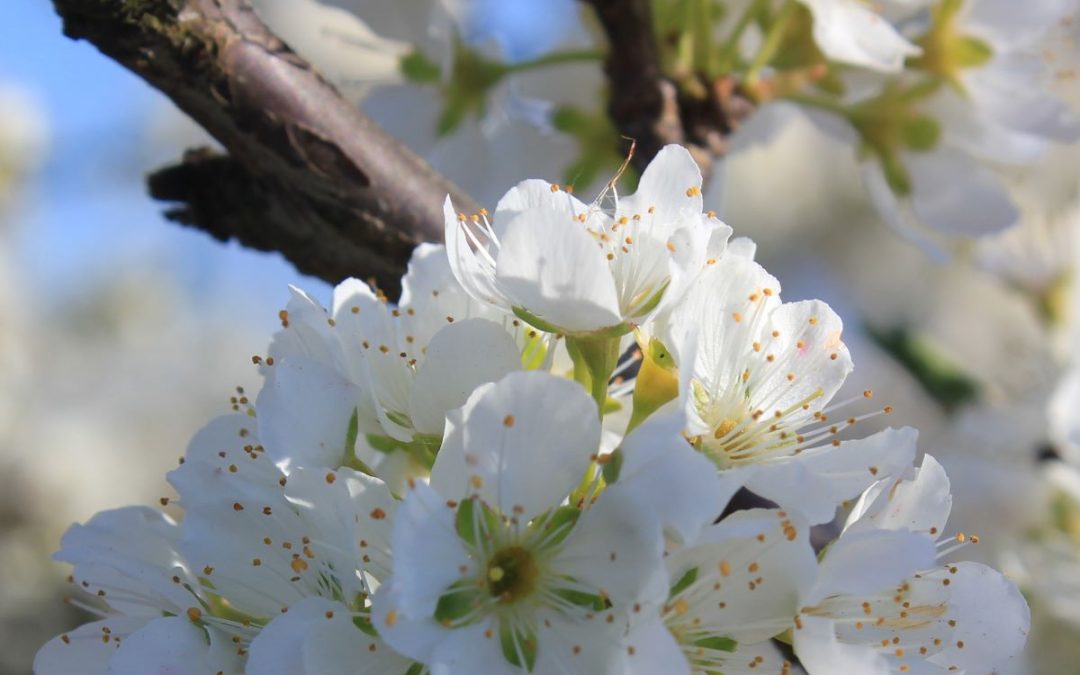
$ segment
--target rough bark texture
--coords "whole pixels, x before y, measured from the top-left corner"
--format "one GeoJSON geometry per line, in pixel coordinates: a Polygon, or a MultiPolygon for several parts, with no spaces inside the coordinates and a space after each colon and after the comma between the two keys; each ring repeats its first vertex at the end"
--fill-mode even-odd
{"type": "Polygon", "coordinates": [[[281,252],[302,271],[335,283],[348,275],[373,279],[390,296],[396,295],[400,276],[415,244],[442,238],[442,201],[449,192],[461,210],[476,211],[473,201],[400,143],[387,135],[267,29],[245,0],[53,0],[67,36],[86,40],[163,92],[221,143],[228,155],[203,150],[188,152],[181,163],[150,176],[150,188],[154,197],[181,203],[167,213],[171,219],[206,231],[222,240],[235,239],[245,246],[281,252]]]}
{"type": "Polygon", "coordinates": [[[702,77],[697,84],[706,95],[690,95],[662,73],[651,8],[651,0],[581,0],[593,8],[610,45],[605,67],[610,89],[609,114],[619,132],[637,143],[633,163],[641,171],[664,145],[674,143],[686,145],[707,176],[714,161],[727,151],[727,138],[754,109],[749,100],[739,94],[734,80],[726,77],[711,82],[702,77]]]}

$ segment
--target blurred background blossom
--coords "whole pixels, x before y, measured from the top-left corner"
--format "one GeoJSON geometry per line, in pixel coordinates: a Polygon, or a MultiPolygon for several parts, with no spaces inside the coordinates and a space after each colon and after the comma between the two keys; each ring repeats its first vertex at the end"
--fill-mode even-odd
{"type": "MultiPolygon", "coordinates": [[[[326,300],[327,285],[299,275],[282,258],[217,243],[201,233],[165,223],[143,188],[143,175],[208,139],[161,96],[86,44],[66,40],[48,2],[0,2],[0,24],[9,28],[0,49],[0,561],[0,675],[27,673],[33,653],[47,638],[78,622],[77,611],[63,604],[65,569],[43,564],[69,523],[126,503],[154,503],[165,491],[164,478],[196,429],[258,381],[249,357],[264,350],[291,282],[326,300]]],[[[782,282],[786,299],[821,297],[841,315],[857,369],[845,386],[896,407],[888,422],[921,429],[920,449],[935,454],[949,470],[956,499],[952,527],[982,536],[974,555],[1002,567],[1030,590],[1036,620],[1027,662],[1016,665],[1017,674],[1075,671],[1080,616],[1080,500],[1061,476],[1068,459],[1047,412],[1062,372],[1077,360],[1075,269],[1080,223],[1080,146],[1057,146],[1033,167],[995,167],[1022,217],[1016,228],[957,248],[946,265],[889,229],[863,188],[864,169],[844,138],[789,103],[765,105],[731,140],[730,153],[713,171],[705,198],[739,234],[756,239],[759,259],[782,282]]],[[[541,58],[553,49],[588,49],[593,31],[573,1],[337,0],[318,5],[308,0],[255,0],[263,18],[383,125],[490,208],[505,190],[526,176],[595,184],[611,175],[594,151],[613,134],[592,121],[603,114],[599,57],[497,78],[488,97],[476,101],[417,85],[416,77],[444,77],[456,57],[457,30],[479,53],[514,64],[541,58]],[[397,66],[416,48],[424,55],[410,79],[397,66]]],[[[1034,51],[1049,64],[1055,92],[1080,112],[1077,78],[1080,21],[1062,22],[1034,51]]]]}

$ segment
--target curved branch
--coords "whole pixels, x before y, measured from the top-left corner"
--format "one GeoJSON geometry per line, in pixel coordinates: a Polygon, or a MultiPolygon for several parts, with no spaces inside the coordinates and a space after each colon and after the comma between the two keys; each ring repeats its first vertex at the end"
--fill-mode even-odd
{"type": "Polygon", "coordinates": [[[394,295],[412,248],[421,241],[442,239],[442,201],[448,193],[463,210],[478,210],[471,199],[342,97],[334,87],[269,31],[245,0],[53,0],[69,37],[86,40],[163,92],[223,145],[229,157],[190,152],[181,165],[156,173],[149,179],[153,196],[184,203],[168,213],[173,219],[258,249],[280,251],[301,270],[335,283],[346,276],[372,277],[390,295],[394,295]]]}

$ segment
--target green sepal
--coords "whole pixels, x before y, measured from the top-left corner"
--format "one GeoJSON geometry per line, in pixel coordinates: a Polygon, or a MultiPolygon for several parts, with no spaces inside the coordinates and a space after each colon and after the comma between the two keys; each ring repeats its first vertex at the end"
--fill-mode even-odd
{"type": "Polygon", "coordinates": [[[487,59],[458,40],[455,44],[452,74],[443,89],[444,107],[437,121],[436,131],[439,136],[444,136],[456,130],[470,113],[481,118],[484,114],[489,93],[511,70],[506,64],[487,59]]]}
{"type": "Polygon", "coordinates": [[[438,82],[441,76],[441,71],[440,67],[419,50],[414,50],[403,56],[399,62],[399,68],[407,80],[414,83],[423,84],[438,82]]]}
{"type": "Polygon", "coordinates": [[[378,637],[378,634],[369,616],[365,614],[353,616],[352,621],[357,628],[362,632],[372,637],[378,637]]]}
{"type": "Polygon", "coordinates": [[[576,606],[589,609],[598,612],[603,611],[610,606],[608,602],[603,596],[565,588],[552,590],[552,593],[564,600],[576,606]]]}
{"type": "Polygon", "coordinates": [[[941,128],[939,123],[931,117],[926,115],[918,115],[906,121],[903,126],[902,133],[905,145],[915,151],[929,151],[937,145],[941,135],[941,128]]]}
{"type": "Polygon", "coordinates": [[[540,524],[544,533],[544,548],[552,548],[563,542],[573,529],[581,514],[580,509],[572,506],[561,506],[548,512],[540,524]]]}
{"type": "Polygon", "coordinates": [[[421,663],[415,662],[406,670],[404,675],[422,675],[425,671],[425,665],[421,663]]]}
{"type": "Polygon", "coordinates": [[[609,485],[616,483],[618,481],[624,459],[624,455],[622,449],[618,448],[607,456],[606,460],[601,467],[601,472],[605,482],[609,485]]]}
{"type": "Polygon", "coordinates": [[[468,498],[461,501],[458,506],[455,517],[455,529],[460,539],[473,548],[479,548],[482,544],[481,538],[497,529],[499,525],[497,514],[489,507],[477,498],[468,498]]]}
{"type": "Polygon", "coordinates": [[[505,621],[500,623],[499,632],[500,644],[504,658],[511,664],[519,668],[523,668],[528,672],[532,672],[536,663],[538,644],[536,634],[529,626],[514,626],[505,621]]]}
{"type": "Polygon", "coordinates": [[[580,336],[566,336],[567,350],[574,364],[574,378],[591,393],[598,406],[598,412],[602,415],[607,399],[608,383],[619,359],[620,337],[580,336]]]}
{"type": "Polygon", "coordinates": [[[482,603],[485,589],[479,586],[474,580],[466,579],[461,579],[450,585],[438,599],[433,617],[436,621],[445,626],[456,626],[463,625],[462,621],[482,603]]]}
{"type": "Polygon", "coordinates": [[[728,652],[734,652],[738,645],[737,641],[728,637],[718,636],[714,636],[697,640],[692,643],[696,646],[707,649],[728,652]]]}
{"type": "Polygon", "coordinates": [[[683,574],[671,587],[669,593],[669,598],[673,598],[685,590],[696,581],[700,570],[696,567],[692,567],[683,574]]]}

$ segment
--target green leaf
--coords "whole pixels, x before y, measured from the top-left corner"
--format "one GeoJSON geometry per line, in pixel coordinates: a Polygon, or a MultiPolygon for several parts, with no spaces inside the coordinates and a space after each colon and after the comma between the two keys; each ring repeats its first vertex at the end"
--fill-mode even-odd
{"type": "MultiPolygon", "coordinates": [[[[579,153],[577,158],[563,170],[564,183],[586,185],[593,183],[603,172],[615,173],[625,160],[625,154],[619,152],[619,148],[628,148],[628,142],[623,140],[605,112],[590,113],[572,106],[565,106],[554,109],[550,121],[555,129],[577,140],[579,153]]],[[[622,174],[619,189],[629,192],[635,189],[639,177],[632,165],[622,174]]]]}
{"type": "Polygon", "coordinates": [[[517,667],[523,667],[526,671],[531,672],[535,666],[537,654],[537,640],[535,632],[527,626],[511,626],[505,621],[500,624],[499,633],[500,643],[504,657],[509,663],[517,667]]]}
{"type": "Polygon", "coordinates": [[[422,84],[431,83],[439,81],[441,75],[441,71],[438,65],[429,59],[421,52],[417,50],[409,53],[401,58],[399,66],[404,76],[411,82],[422,84]]]}
{"type": "Polygon", "coordinates": [[[903,325],[885,330],[868,327],[868,333],[875,343],[906,368],[927,393],[949,413],[967,403],[977,401],[980,395],[980,385],[948,358],[926,338],[915,334],[903,325]]]}
{"type": "Polygon", "coordinates": [[[433,615],[436,621],[445,626],[462,625],[462,621],[472,613],[483,601],[482,595],[486,590],[478,586],[474,580],[462,579],[450,585],[439,598],[433,615]]]}
{"type": "Polygon", "coordinates": [[[686,589],[697,580],[699,572],[698,567],[693,567],[686,571],[679,579],[676,583],[672,585],[669,594],[669,598],[674,597],[686,589]]]}
{"type": "Polygon", "coordinates": [[[738,645],[737,641],[727,637],[716,636],[697,640],[693,644],[698,647],[720,651],[729,652],[734,652],[738,645]]]}

